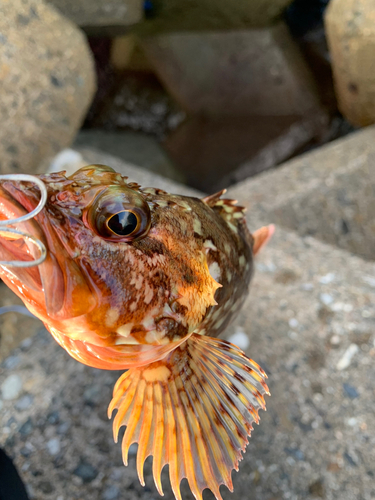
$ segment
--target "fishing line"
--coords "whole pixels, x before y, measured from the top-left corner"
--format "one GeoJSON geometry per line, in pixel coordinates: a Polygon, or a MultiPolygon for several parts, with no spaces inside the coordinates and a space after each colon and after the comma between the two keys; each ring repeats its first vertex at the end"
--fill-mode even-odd
{"type": "Polygon", "coordinates": [[[33,218],[44,208],[47,200],[47,190],[44,183],[38,178],[34,176],[25,174],[5,174],[0,176],[0,181],[5,180],[18,181],[24,181],[33,183],[37,185],[41,193],[41,198],[36,208],[27,214],[17,218],[3,221],[0,221],[0,237],[2,233],[7,233],[7,235],[16,235],[17,239],[20,236],[26,241],[31,243],[38,248],[40,254],[39,258],[29,261],[0,261],[1,266],[24,268],[40,265],[45,259],[47,255],[46,247],[40,240],[33,236],[10,226],[24,222],[33,218]]]}

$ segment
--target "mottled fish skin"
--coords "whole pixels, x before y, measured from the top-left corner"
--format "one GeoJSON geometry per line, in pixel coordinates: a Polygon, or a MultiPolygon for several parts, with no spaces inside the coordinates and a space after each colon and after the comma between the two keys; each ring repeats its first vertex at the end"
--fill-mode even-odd
{"type": "MultiPolygon", "coordinates": [[[[48,200],[45,210],[36,219],[48,240],[48,245],[56,259],[72,261],[87,285],[86,293],[87,311],[72,314],[72,300],[67,296],[63,281],[56,276],[49,298],[48,286],[44,287],[46,302],[41,298],[39,308],[30,303],[32,312],[43,319],[43,309],[47,308],[48,316],[47,326],[54,334],[110,348],[123,345],[160,345],[179,341],[194,332],[216,336],[223,331],[244,300],[252,272],[252,239],[244,221],[242,209],[231,202],[210,197],[205,200],[169,194],[154,188],[143,189],[135,183],[126,184],[126,179],[107,167],[84,168],[68,179],[61,173],[41,177],[48,189],[48,200]],[[107,241],[93,234],[82,219],[83,213],[105,186],[128,187],[145,199],[151,210],[151,229],[145,237],[134,242],[122,243],[107,241]],[[63,296],[60,304],[50,308],[47,304],[59,295],[63,296]]],[[[4,183],[4,189],[29,208],[37,203],[38,189],[30,185],[21,191],[11,183],[4,183]]]]}
{"type": "MultiPolygon", "coordinates": [[[[159,189],[142,187],[103,165],[90,165],[67,178],[63,172],[40,177],[46,185],[48,195],[46,206],[34,219],[19,227],[42,241],[47,249],[47,258],[40,266],[25,269],[0,266],[0,277],[24,302],[30,311],[41,319],[59,344],[80,362],[101,369],[129,369],[116,384],[108,413],[117,410],[113,425],[116,440],[121,426],[127,426],[122,445],[124,463],[127,463],[128,448],[133,442],[138,443],[137,468],[140,480],[143,485],[143,464],[148,455],[153,455],[153,474],[158,491],[162,494],[161,469],[168,463],[172,488],[177,500],[181,499],[179,487],[181,480],[186,477],[194,496],[200,500],[204,489],[209,487],[219,500],[221,483],[232,490],[231,471],[237,469],[254,423],[259,421],[258,410],[265,409],[264,395],[269,394],[264,371],[234,345],[216,338],[237,313],[245,298],[253,272],[253,255],[272,236],[273,226],[262,228],[251,235],[247,229],[243,209],[232,200],[222,199],[223,192],[201,199],[170,194],[159,189]]],[[[0,220],[9,220],[31,211],[38,203],[40,193],[31,183],[2,181],[0,185],[0,220]]],[[[21,240],[7,239],[3,234],[0,238],[0,259],[34,260],[33,249],[21,240]]]]}

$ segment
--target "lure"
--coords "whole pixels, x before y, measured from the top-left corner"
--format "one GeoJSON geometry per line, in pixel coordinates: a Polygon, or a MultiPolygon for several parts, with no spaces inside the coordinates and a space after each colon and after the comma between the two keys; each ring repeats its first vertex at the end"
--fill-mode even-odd
{"type": "Polygon", "coordinates": [[[248,232],[243,209],[232,200],[221,198],[225,191],[201,199],[170,194],[159,189],[142,187],[104,165],[89,165],[67,178],[63,172],[35,177],[0,177],[0,277],[23,301],[30,312],[42,320],[55,339],[76,360],[93,367],[112,370],[127,369],[116,384],[108,411],[109,417],[117,410],[113,423],[115,442],[121,426],[127,426],[122,442],[123,461],[127,465],[129,446],[138,442],[137,469],[140,481],[144,485],[143,463],[148,456],[153,455],[153,475],[158,492],[162,495],[161,470],[168,463],[170,481],[176,499],[181,499],[180,482],[186,477],[194,497],[201,500],[203,489],[208,488],[221,500],[219,488],[222,484],[233,490],[231,471],[236,469],[248,442],[253,422],[259,423],[258,411],[265,408],[264,394],[269,394],[264,371],[236,346],[217,337],[237,314],[246,296],[253,270],[253,257],[272,235],[274,226],[263,227],[252,235],[248,232]]]}

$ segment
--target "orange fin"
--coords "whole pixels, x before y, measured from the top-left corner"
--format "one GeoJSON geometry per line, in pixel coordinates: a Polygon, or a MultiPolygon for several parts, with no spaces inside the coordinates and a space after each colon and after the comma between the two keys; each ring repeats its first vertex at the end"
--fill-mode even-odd
{"type": "Polygon", "coordinates": [[[131,369],[121,376],[114,389],[114,395],[108,410],[110,417],[114,409],[118,410],[113,423],[115,442],[121,426],[127,425],[122,444],[123,459],[126,466],[129,448],[132,443],[138,443],[137,468],[140,483],[144,485],[143,470],[145,458],[153,454],[153,475],[157,490],[162,496],[161,471],[169,463],[169,473],[172,489],[177,500],[181,500],[180,481],[186,477],[192,492],[197,500],[202,500],[202,490],[209,488],[217,499],[221,500],[219,488],[222,483],[232,491],[231,471],[238,468],[238,464],[247,445],[253,422],[259,423],[258,409],[265,409],[264,395],[269,393],[265,380],[266,376],[263,370],[237,347],[223,340],[193,334],[187,341],[162,360],[144,367],[131,369]]]}
{"type": "Polygon", "coordinates": [[[272,224],[268,226],[264,226],[255,231],[252,236],[254,237],[253,254],[255,255],[268,243],[275,231],[275,226],[272,224]]]}

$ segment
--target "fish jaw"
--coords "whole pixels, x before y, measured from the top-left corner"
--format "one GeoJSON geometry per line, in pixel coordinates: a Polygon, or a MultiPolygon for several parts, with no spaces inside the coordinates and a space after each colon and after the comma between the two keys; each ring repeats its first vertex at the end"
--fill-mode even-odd
{"type": "MultiPolygon", "coordinates": [[[[54,227],[57,223],[56,219],[46,215],[45,208],[34,219],[15,225],[15,228],[21,230],[42,242],[47,249],[47,256],[43,263],[36,267],[22,268],[1,266],[0,273],[2,279],[24,302],[27,308],[36,316],[45,322],[66,316],[77,317],[93,309],[96,304],[96,299],[80,269],[67,253],[54,227]]],[[[0,186],[0,220],[11,220],[26,214],[35,209],[39,201],[38,192],[33,188],[17,182],[3,182],[0,186]]],[[[30,261],[36,257],[34,246],[20,239],[16,240],[8,237],[3,233],[0,238],[0,258],[11,260],[30,261]]]]}

